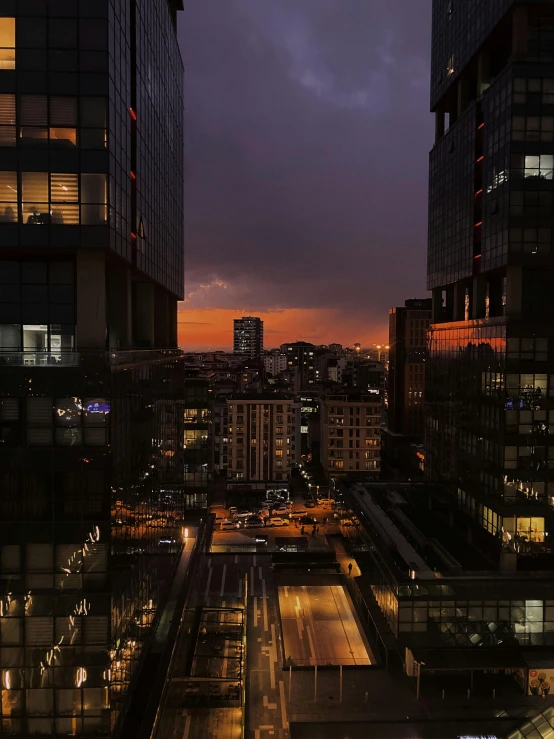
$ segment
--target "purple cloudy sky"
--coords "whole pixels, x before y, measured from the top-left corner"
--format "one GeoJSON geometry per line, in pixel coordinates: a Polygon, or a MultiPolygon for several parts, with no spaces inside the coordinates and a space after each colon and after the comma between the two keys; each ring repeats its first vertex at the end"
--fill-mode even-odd
{"type": "Polygon", "coordinates": [[[432,119],[429,113],[430,0],[187,0],[178,27],[185,65],[186,119],[186,310],[198,317],[198,309],[228,309],[261,312],[307,309],[328,309],[376,328],[386,324],[388,307],[425,292],[428,151],[432,142],[432,119]]]}

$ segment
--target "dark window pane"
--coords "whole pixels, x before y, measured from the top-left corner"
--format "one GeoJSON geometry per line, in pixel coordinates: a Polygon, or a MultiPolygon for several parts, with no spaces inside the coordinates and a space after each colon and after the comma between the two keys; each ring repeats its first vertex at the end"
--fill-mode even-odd
{"type": "Polygon", "coordinates": [[[50,269],[49,280],[50,284],[63,285],[72,285],[74,281],[74,266],[72,262],[52,262],[50,265],[50,269]]]}
{"type": "Polygon", "coordinates": [[[18,48],[34,48],[46,46],[46,19],[40,18],[30,18],[20,17],[16,25],[17,45],[18,48]]]}
{"type": "Polygon", "coordinates": [[[55,72],[78,72],[78,56],[77,51],[69,50],[54,49],[49,51],[49,59],[50,71],[55,72]]]}
{"type": "Polygon", "coordinates": [[[22,282],[29,284],[45,284],[47,281],[47,264],[42,262],[22,262],[22,282]]]}
{"type": "Polygon", "coordinates": [[[100,97],[83,97],[81,100],[81,126],[90,127],[95,127],[106,128],[106,98],[100,97]]]}
{"type": "Polygon", "coordinates": [[[50,26],[49,30],[50,34],[49,43],[52,48],[77,48],[77,24],[76,20],[62,19],[50,19],[50,26]]]}
{"type": "Polygon", "coordinates": [[[80,48],[84,49],[99,50],[107,50],[107,38],[108,34],[106,21],[102,19],[81,19],[80,24],[80,48]]]}

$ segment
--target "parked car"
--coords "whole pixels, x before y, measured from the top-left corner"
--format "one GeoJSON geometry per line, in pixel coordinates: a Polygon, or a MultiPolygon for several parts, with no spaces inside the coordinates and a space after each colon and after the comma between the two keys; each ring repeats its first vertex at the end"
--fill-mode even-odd
{"type": "Polygon", "coordinates": [[[259,528],[263,526],[263,519],[260,517],[254,516],[247,519],[245,525],[246,528],[259,528]]]}
{"type": "Polygon", "coordinates": [[[315,517],[308,515],[307,516],[303,516],[300,520],[300,524],[305,525],[312,525],[316,523],[316,521],[315,517]]]}
{"type": "Polygon", "coordinates": [[[244,509],[239,511],[236,514],[237,518],[241,519],[245,519],[252,516],[253,512],[249,510],[244,509]]]}
{"type": "Polygon", "coordinates": [[[294,519],[295,518],[301,517],[307,515],[307,512],[305,508],[298,508],[292,510],[291,515],[294,519]]]}
{"type": "Polygon", "coordinates": [[[231,506],[229,509],[229,515],[232,516],[237,514],[237,507],[235,506],[231,506]]]}
{"type": "Polygon", "coordinates": [[[334,499],[325,497],[326,498],[318,498],[317,502],[318,502],[319,505],[331,505],[335,503],[334,499]]]}
{"type": "Polygon", "coordinates": [[[270,518],[270,526],[274,527],[279,526],[287,526],[289,525],[289,521],[280,517],[270,518]]]}
{"type": "Polygon", "coordinates": [[[316,507],[316,503],[312,500],[308,501],[306,501],[305,506],[307,508],[314,508],[316,507]]]}
{"type": "Polygon", "coordinates": [[[229,520],[227,519],[220,524],[220,530],[230,530],[239,529],[240,527],[240,523],[239,521],[235,521],[229,520]]]}
{"type": "Polygon", "coordinates": [[[285,505],[281,504],[272,510],[272,515],[283,515],[281,514],[287,515],[289,512],[289,508],[285,505]]]}
{"type": "Polygon", "coordinates": [[[254,511],[254,515],[264,518],[269,516],[269,512],[268,508],[261,508],[259,509],[254,511]]]}

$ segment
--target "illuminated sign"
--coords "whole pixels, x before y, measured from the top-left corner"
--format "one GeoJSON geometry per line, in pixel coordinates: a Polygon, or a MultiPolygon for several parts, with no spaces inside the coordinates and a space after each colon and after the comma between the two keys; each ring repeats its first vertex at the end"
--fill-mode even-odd
{"type": "Polygon", "coordinates": [[[86,411],[89,413],[97,413],[106,414],[110,412],[110,404],[103,400],[99,400],[97,401],[90,401],[86,406],[86,411]]]}

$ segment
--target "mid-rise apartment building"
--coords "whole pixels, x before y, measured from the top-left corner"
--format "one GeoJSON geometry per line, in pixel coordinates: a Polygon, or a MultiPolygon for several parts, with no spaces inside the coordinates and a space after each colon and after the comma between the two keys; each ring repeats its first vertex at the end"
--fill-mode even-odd
{"type": "Polygon", "coordinates": [[[227,401],[228,407],[228,479],[235,481],[286,481],[291,473],[293,465],[299,462],[301,441],[300,434],[300,404],[293,396],[282,393],[245,393],[231,396],[227,401]]]}
{"type": "Polygon", "coordinates": [[[322,395],[321,405],[320,461],[325,471],[331,477],[366,475],[370,477],[378,477],[381,469],[381,454],[382,394],[368,394],[359,389],[345,389],[322,395]]]}

